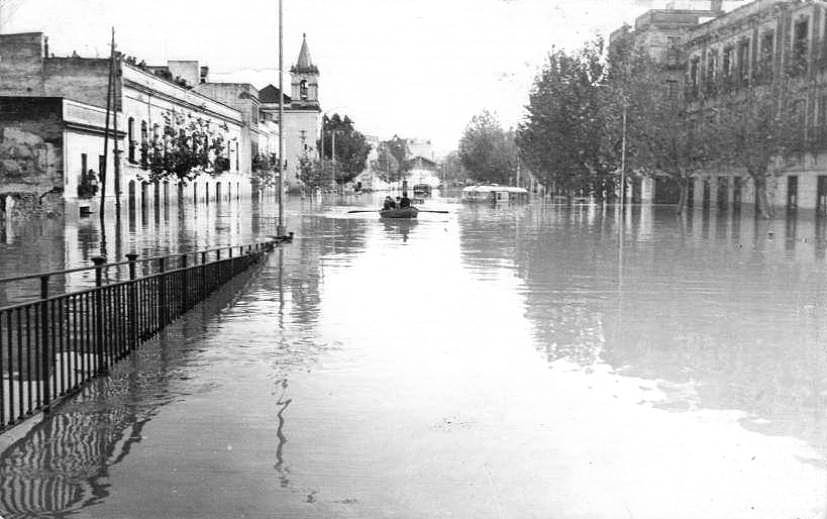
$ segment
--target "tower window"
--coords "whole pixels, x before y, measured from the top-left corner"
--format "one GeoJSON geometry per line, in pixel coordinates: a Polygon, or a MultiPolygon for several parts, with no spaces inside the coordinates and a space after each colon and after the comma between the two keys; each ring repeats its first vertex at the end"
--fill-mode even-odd
{"type": "Polygon", "coordinates": [[[300,99],[303,100],[307,100],[308,98],[308,92],[307,81],[303,79],[300,83],[299,87],[300,93],[300,99]]]}

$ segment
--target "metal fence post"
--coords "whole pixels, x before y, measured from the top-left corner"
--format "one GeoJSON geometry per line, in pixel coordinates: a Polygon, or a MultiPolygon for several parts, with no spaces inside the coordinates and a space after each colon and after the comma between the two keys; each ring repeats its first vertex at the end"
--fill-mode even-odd
{"type": "Polygon", "coordinates": [[[138,254],[134,253],[130,253],[125,255],[129,263],[129,308],[131,349],[137,348],[138,344],[138,330],[137,332],[138,316],[137,287],[136,278],[136,262],[138,254]]]}
{"type": "Polygon", "coordinates": [[[41,285],[40,323],[41,353],[41,368],[43,380],[43,398],[42,402],[44,411],[48,411],[51,398],[51,387],[50,380],[51,374],[52,354],[49,342],[50,326],[48,308],[48,291],[49,275],[44,275],[40,277],[41,285]]]}
{"type": "Polygon", "coordinates": [[[103,325],[104,321],[103,310],[102,284],[103,266],[105,262],[105,258],[101,257],[94,257],[92,260],[95,266],[95,281],[96,285],[95,298],[95,324],[96,332],[95,336],[96,348],[96,354],[98,363],[97,370],[99,374],[104,374],[107,370],[105,359],[104,342],[104,334],[103,325]]]}
{"type": "Polygon", "coordinates": [[[159,325],[159,329],[163,327],[167,324],[167,302],[166,279],[166,262],[164,257],[159,259],[159,275],[158,279],[159,283],[159,325]]]}
{"type": "Polygon", "coordinates": [[[207,291],[206,272],[206,252],[201,252],[201,288],[200,299],[202,300],[206,298],[207,291]]]}
{"type": "Polygon", "coordinates": [[[219,286],[223,281],[223,264],[221,261],[221,250],[220,248],[216,250],[216,259],[217,277],[213,286],[219,286]]]}
{"type": "Polygon", "coordinates": [[[189,309],[189,290],[188,277],[189,273],[188,268],[188,254],[182,254],[180,258],[181,278],[182,302],[181,307],[182,313],[189,309]]]}

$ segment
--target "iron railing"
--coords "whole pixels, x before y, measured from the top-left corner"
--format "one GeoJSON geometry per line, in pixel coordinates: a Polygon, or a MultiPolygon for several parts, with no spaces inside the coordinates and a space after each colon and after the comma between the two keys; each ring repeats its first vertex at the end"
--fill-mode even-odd
{"type": "Polygon", "coordinates": [[[46,410],[56,401],[79,390],[87,381],[108,372],[109,368],[233,277],[247,269],[275,247],[279,241],[269,241],[138,260],[138,254],[127,254],[127,261],[107,264],[103,258],[93,258],[94,266],[62,271],[0,279],[0,285],[39,279],[41,292],[38,300],[0,308],[0,433],[39,411],[46,410]],[[94,271],[94,287],[54,296],[49,294],[50,279],[87,270],[94,271]],[[128,279],[109,282],[109,271],[128,267],[128,279]]]}

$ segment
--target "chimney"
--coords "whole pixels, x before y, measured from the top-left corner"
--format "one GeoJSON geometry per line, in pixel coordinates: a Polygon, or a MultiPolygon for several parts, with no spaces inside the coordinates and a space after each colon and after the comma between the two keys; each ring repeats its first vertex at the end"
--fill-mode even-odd
{"type": "Polygon", "coordinates": [[[49,53],[49,38],[45,36],[44,41],[44,58],[49,58],[50,54],[49,53]]]}
{"type": "Polygon", "coordinates": [[[722,13],[723,12],[722,3],[723,5],[723,0],[711,0],[711,10],[714,12],[718,13],[722,13]]]}

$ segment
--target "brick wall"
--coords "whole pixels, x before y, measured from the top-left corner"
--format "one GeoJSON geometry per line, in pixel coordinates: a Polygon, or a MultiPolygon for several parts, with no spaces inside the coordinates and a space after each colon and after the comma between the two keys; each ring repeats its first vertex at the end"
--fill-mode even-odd
{"type": "MultiPolygon", "coordinates": [[[[70,58],[51,58],[44,61],[43,66],[43,81],[44,95],[50,96],[61,97],[105,108],[106,103],[110,61],[106,59],[70,58]]],[[[120,92],[120,88],[115,88],[116,94],[120,92]]],[[[116,101],[116,106],[120,107],[120,103],[116,101]]]]}
{"type": "Polygon", "coordinates": [[[44,95],[42,70],[44,50],[42,33],[26,33],[22,34],[6,34],[0,35],[0,94],[29,96],[36,95],[44,95]]]}

